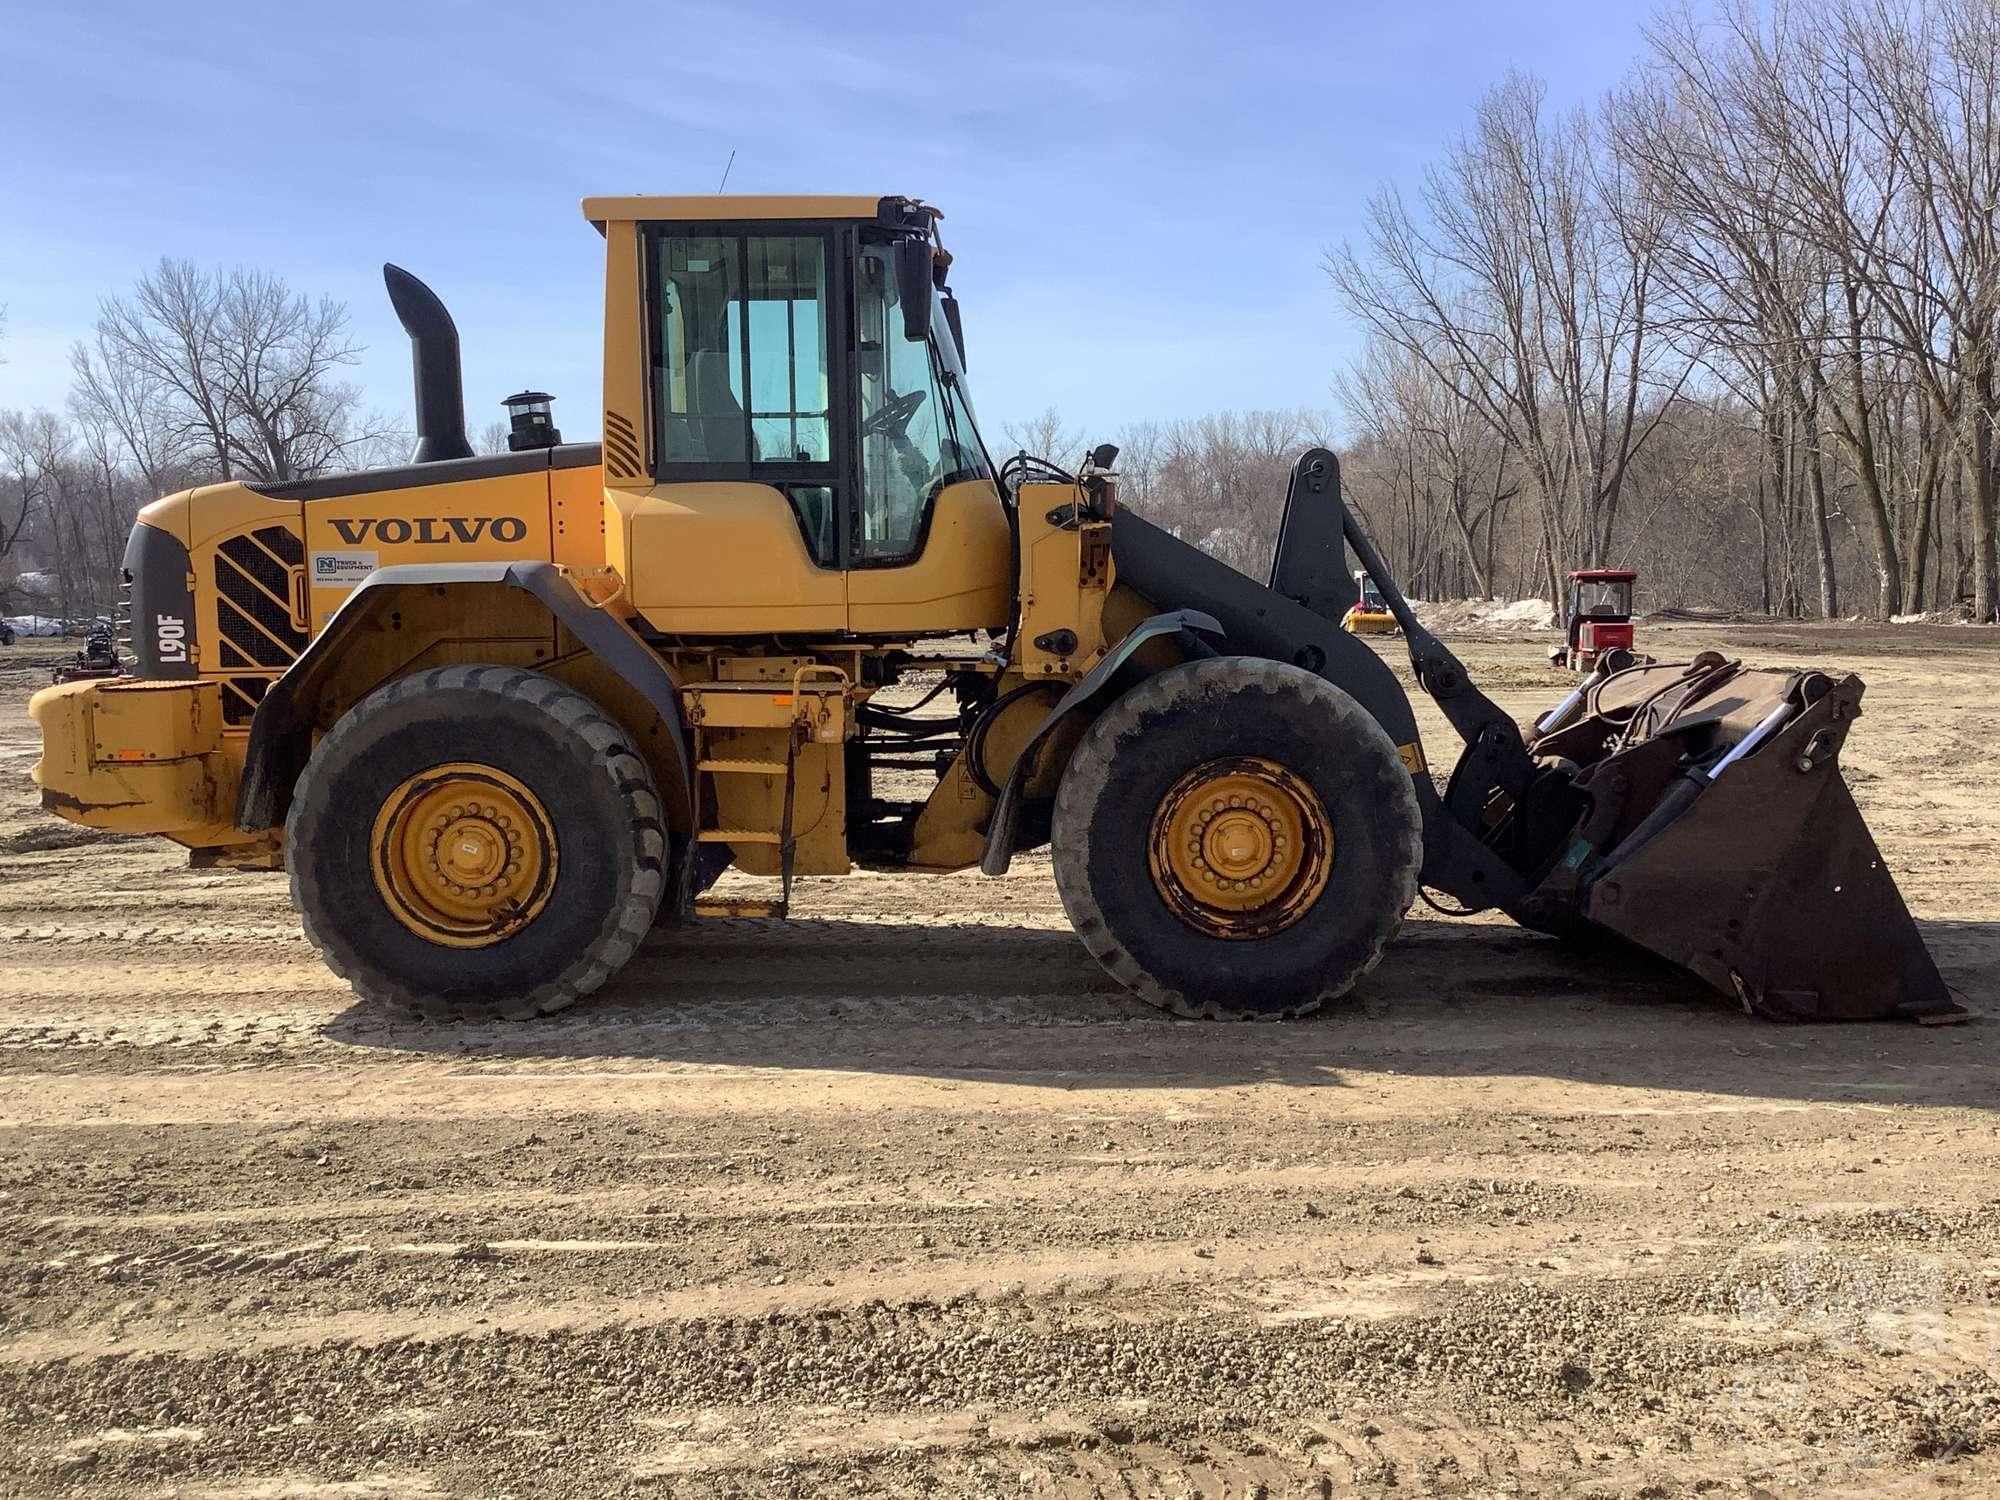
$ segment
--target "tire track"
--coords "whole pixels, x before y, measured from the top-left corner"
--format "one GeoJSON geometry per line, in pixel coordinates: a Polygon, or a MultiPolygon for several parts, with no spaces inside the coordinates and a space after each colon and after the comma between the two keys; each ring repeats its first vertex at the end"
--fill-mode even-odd
{"type": "MultiPolygon", "coordinates": [[[[1352,1005],[1306,1025],[1252,1032],[1172,1022],[1106,986],[1061,917],[1044,853],[1001,882],[876,874],[799,882],[795,922],[715,921],[650,933],[624,981],[548,1025],[431,1027],[353,1001],[303,945],[279,877],[191,872],[157,844],[41,846],[38,834],[0,854],[0,1420],[9,1493],[126,1496],[796,1494],[1145,1496],[1793,1493],[1837,1492],[1858,1455],[1882,1461],[1862,1478],[2000,1492],[1996,1394],[1979,1362],[1980,1298],[2000,1302],[2000,1147],[1992,1126],[2000,1028],[1762,1028],[1657,971],[1599,963],[1491,917],[1452,924],[1418,914],[1352,1005]],[[1940,1314],[1884,1348],[1746,1320],[1737,1292],[1787,1285],[1741,1268],[1803,1214],[1823,1249],[1864,1271],[1948,1246],[1972,1271],[1940,1282],[1940,1314]]],[[[1957,983],[1976,989],[2000,975],[1988,761],[1919,783],[1929,734],[1978,738],[1986,656],[1921,661],[1877,632],[1869,816],[1957,983]]],[[[1508,702],[1546,704],[1532,641],[1479,645],[1517,684],[1508,702]]],[[[20,777],[0,785],[0,840],[45,826],[20,777]]],[[[26,721],[0,715],[0,753],[26,760],[26,721]]],[[[1855,635],[1759,629],[1834,654],[1855,635]]]]}

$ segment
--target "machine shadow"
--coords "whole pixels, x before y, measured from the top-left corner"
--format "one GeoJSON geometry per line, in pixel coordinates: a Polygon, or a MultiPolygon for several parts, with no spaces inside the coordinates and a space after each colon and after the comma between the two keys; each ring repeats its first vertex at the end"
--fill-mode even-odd
{"type": "MultiPolygon", "coordinates": [[[[1343,1089],[1354,1072],[1500,1080],[1517,1078],[1784,1101],[2000,1106],[2000,1026],[1987,1014],[1948,1028],[1887,1021],[1792,1027],[1752,1019],[1674,968],[1621,947],[1587,952],[1504,924],[1411,920],[1383,963],[1346,1001],[1290,1024],[1185,1023],[1143,1007],[1103,974],[1069,931],[967,922],[800,917],[787,921],[714,921],[655,932],[627,969],[594,998],[562,1014],[527,1022],[425,1024],[358,1003],[329,1021],[324,1034],[345,1045],[465,1058],[838,1071],[1061,1088],[1219,1088],[1255,1083],[1343,1089]]],[[[1921,923],[1950,981],[1980,1012],[2000,986],[2000,922],[1921,923]]]]}

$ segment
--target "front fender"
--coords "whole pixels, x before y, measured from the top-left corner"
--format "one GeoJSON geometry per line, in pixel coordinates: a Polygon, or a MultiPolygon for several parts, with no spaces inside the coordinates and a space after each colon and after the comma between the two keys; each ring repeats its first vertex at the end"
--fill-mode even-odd
{"type": "Polygon", "coordinates": [[[1074,712],[1095,708],[1111,694],[1116,676],[1143,644],[1159,636],[1185,633],[1199,640],[1196,633],[1222,637],[1222,627],[1215,618],[1198,610],[1180,610],[1149,617],[1141,622],[1063,695],[1024,746],[1002,788],[989,824],[980,862],[981,872],[994,877],[1005,873],[1010,865],[1024,787],[1038,750],[1055,728],[1074,712]]]}

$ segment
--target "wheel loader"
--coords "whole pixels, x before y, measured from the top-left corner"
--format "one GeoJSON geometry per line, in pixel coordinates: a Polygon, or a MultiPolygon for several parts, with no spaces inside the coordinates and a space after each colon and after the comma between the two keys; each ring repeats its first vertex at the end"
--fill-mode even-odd
{"type": "Polygon", "coordinates": [[[1356,601],[1347,608],[1342,620],[1342,628],[1352,634],[1392,634],[1399,628],[1394,615],[1389,610],[1379,588],[1364,570],[1355,570],[1353,574],[1357,590],[1356,601]]]}
{"type": "Polygon", "coordinates": [[[1948,1019],[1957,1011],[1844,784],[1837,761],[1863,691],[1850,674],[1750,668],[1717,655],[1592,677],[1524,734],[1416,617],[1342,498],[1336,455],[1314,448],[1293,469],[1268,580],[1249,578],[1122,506],[1109,444],[1069,469],[1024,455],[997,464],[977,424],[937,210],[903,197],[642,197],[584,200],[605,247],[602,442],[563,443],[544,392],[512,397],[509,452],[475,457],[465,438],[456,329],[429,289],[392,265],[387,290],[413,345],[417,445],[409,465],[293,481],[212,483],[148,505],[125,553],[133,666],[124,677],[49,687],[34,698],[42,805],[77,824],[176,840],[198,866],[285,870],[308,937],[360,995],[443,1017],[525,1017],[565,1007],[609,980],[656,928],[712,917],[782,917],[795,879],[872,868],[1003,873],[1019,852],[1048,844],[1062,903],[1089,952],[1140,998],[1189,1018],[1296,1017],[1349,990],[1379,960],[1418,895],[1459,913],[1496,908],[1551,934],[1610,934],[1675,963],[1756,1015],[1948,1019]],[[1415,677],[1464,745],[1441,787],[1399,678],[1369,644],[1342,630],[1359,567],[1404,635],[1415,677]],[[769,878],[767,901],[718,897],[712,883],[727,866],[769,878]]]}

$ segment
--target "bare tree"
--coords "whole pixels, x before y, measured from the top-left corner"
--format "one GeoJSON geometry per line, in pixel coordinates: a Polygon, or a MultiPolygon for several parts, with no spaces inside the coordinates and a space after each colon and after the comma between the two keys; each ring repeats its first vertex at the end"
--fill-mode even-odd
{"type": "Polygon", "coordinates": [[[1026,452],[1031,456],[1044,458],[1066,467],[1073,467],[1081,458],[1086,440],[1080,433],[1066,425],[1059,410],[1051,405],[1035,416],[1024,421],[1009,421],[1002,424],[1001,432],[1007,449],[1026,452]]]}
{"type": "Polygon", "coordinates": [[[340,469],[351,470],[401,466],[406,464],[415,442],[415,434],[396,420],[378,412],[370,415],[356,435],[345,444],[340,455],[340,469]]]}
{"type": "MultiPolygon", "coordinates": [[[[1900,355],[1956,441],[1974,536],[1974,615],[1983,622],[2000,618],[2000,538],[1996,538],[1997,427],[2000,423],[2000,8],[1990,0],[1933,0],[1914,14],[1889,0],[1846,0],[1830,11],[1819,71],[1852,96],[1872,178],[1867,191],[1838,205],[1829,197],[1820,204],[1827,238],[1845,244],[1881,313],[1886,345],[1900,355]]],[[[1859,384],[1864,334],[1856,327],[1852,359],[1859,384]]]]}
{"type": "Polygon", "coordinates": [[[1358,365],[1336,377],[1335,392],[1343,402],[1354,439],[1345,470],[1347,499],[1360,510],[1406,586],[1420,596],[1491,595],[1494,591],[1496,535],[1502,510],[1520,489],[1506,447],[1487,422],[1469,388],[1473,373],[1452,365],[1448,354],[1425,360],[1392,343],[1373,338],[1358,365]]]}
{"type": "Polygon", "coordinates": [[[1316,445],[1330,445],[1333,423],[1326,414],[1303,409],[1225,412],[1171,423],[1139,424],[1118,436],[1122,499],[1178,535],[1254,577],[1268,572],[1289,471],[1301,450],[1316,445]]]}
{"type": "Polygon", "coordinates": [[[128,467],[126,439],[116,427],[87,415],[73,419],[73,457],[59,471],[51,515],[72,581],[65,586],[88,598],[94,611],[106,611],[115,599],[127,539],[139,508],[158,496],[163,474],[128,467]]]}
{"type": "Polygon", "coordinates": [[[1641,403],[1649,389],[1676,390],[1686,367],[1653,329],[1651,304],[1660,211],[1630,181],[1593,116],[1580,111],[1548,120],[1540,81],[1515,73],[1482,100],[1471,128],[1426,175],[1416,209],[1390,189],[1370,200],[1366,254],[1346,246],[1328,256],[1325,269],[1366,331],[1423,363],[1447,386],[1460,381],[1486,422],[1519,460],[1539,502],[1543,567],[1552,598],[1567,566],[1602,561],[1614,536],[1624,475],[1664,403],[1641,403]]]}
{"type": "MultiPolygon", "coordinates": [[[[0,566],[10,578],[17,569],[16,548],[49,503],[54,478],[53,469],[68,446],[59,421],[47,412],[0,411],[0,566]]],[[[17,590],[12,584],[0,584],[0,597],[12,604],[17,590]]]]}
{"type": "Polygon", "coordinates": [[[197,451],[170,400],[169,390],[149,367],[133,360],[121,346],[100,332],[92,343],[77,342],[71,349],[72,384],[68,405],[74,417],[90,429],[116,439],[123,461],[132,464],[155,495],[166,492],[197,451]]]}
{"type": "Polygon", "coordinates": [[[1538,572],[1551,589],[1571,564],[1648,558],[1662,594],[1833,616],[1850,597],[1881,616],[1967,596],[1980,620],[2000,610],[1995,504],[2000,498],[2000,0],[1724,0],[1698,11],[1677,0],[1649,26],[1638,73],[1597,112],[1548,117],[1533,79],[1509,77],[1408,200],[1386,189],[1371,202],[1365,244],[1328,256],[1328,272],[1372,342],[1340,384],[1355,439],[1348,472],[1405,566],[1450,580],[1437,539],[1459,529],[1451,475],[1461,457],[1504,494],[1510,462],[1536,525],[1508,537],[1490,516],[1476,561],[1489,578],[1538,572]],[[1465,446],[1446,417],[1456,391],[1501,445],[1495,457],[1465,446]]]}
{"type": "Polygon", "coordinates": [[[1808,493],[1823,613],[1838,609],[1830,488],[1851,488],[1872,566],[1874,612],[1920,607],[1935,540],[1943,448],[1956,448],[1961,488],[1970,498],[1977,614],[1992,618],[1996,298],[2000,300],[2000,137],[1993,96],[2000,83],[2000,13],[1990,0],[1943,0],[1914,9],[1886,0],[1802,0],[1767,8],[1737,0],[1713,19],[1681,5],[1650,27],[1646,84],[1625,99],[1620,143],[1670,212],[1663,264],[1679,274],[1686,302],[1759,397],[1781,530],[1798,495],[1808,493]],[[1829,452],[1844,473],[1828,473],[1829,452]]]}
{"type": "Polygon", "coordinates": [[[359,352],[346,336],[346,309],[330,299],[311,300],[268,273],[246,270],[204,272],[188,261],[166,259],[139,280],[130,298],[110,298],[101,303],[93,355],[78,354],[94,363],[105,380],[124,380],[159,405],[170,441],[201,453],[219,477],[282,480],[311,476],[341,463],[348,450],[371,435],[360,419],[358,389],[334,378],[339,367],[353,364],[359,352]]]}

